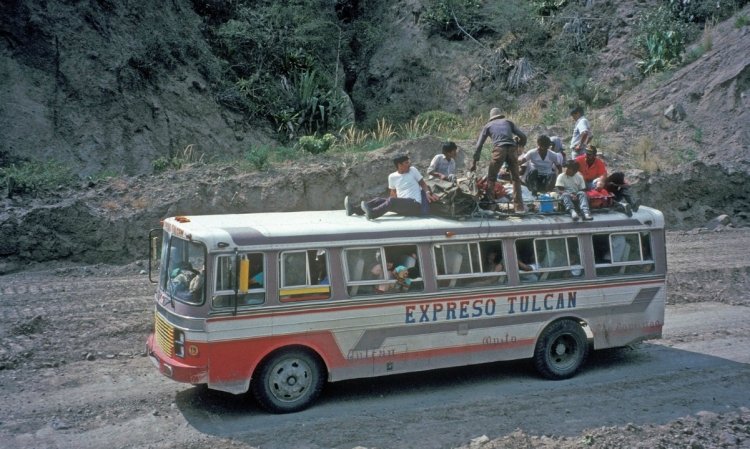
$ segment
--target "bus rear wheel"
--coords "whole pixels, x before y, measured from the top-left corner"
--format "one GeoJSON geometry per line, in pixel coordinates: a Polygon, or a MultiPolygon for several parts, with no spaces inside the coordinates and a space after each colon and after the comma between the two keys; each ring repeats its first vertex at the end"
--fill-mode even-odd
{"type": "Polygon", "coordinates": [[[583,364],[588,354],[588,344],[587,337],[581,325],[571,320],[562,320],[553,323],[544,330],[538,341],[535,349],[533,361],[538,372],[546,378],[557,380],[571,378],[583,364]]]}
{"type": "Polygon", "coordinates": [[[322,374],[323,370],[319,359],[302,349],[290,348],[275,353],[262,363],[252,383],[253,394],[262,407],[271,412],[278,413],[289,413],[302,410],[311,405],[320,394],[324,381],[322,374]]]}

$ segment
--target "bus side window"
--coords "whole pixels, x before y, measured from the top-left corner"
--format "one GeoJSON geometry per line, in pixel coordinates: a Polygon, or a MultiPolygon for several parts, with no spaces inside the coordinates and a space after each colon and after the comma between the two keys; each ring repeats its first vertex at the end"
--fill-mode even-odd
{"type": "Polygon", "coordinates": [[[531,283],[538,282],[540,274],[539,271],[540,266],[537,262],[534,247],[533,239],[520,239],[516,241],[516,251],[520,281],[523,283],[531,283]]]}
{"type": "Polygon", "coordinates": [[[536,260],[540,261],[539,266],[542,272],[539,277],[539,281],[552,280],[556,280],[568,278],[578,277],[583,275],[583,267],[580,262],[580,253],[577,237],[568,237],[566,238],[548,238],[535,240],[536,256],[536,260]]]}
{"type": "MultiPolygon", "coordinates": [[[[237,263],[234,255],[222,255],[217,257],[215,265],[215,272],[214,295],[212,299],[213,308],[223,308],[234,307],[235,290],[238,286],[236,277],[237,263]]],[[[260,305],[265,302],[264,257],[262,253],[239,253],[240,258],[246,258],[249,262],[249,288],[247,292],[237,292],[237,307],[260,305]]]]}
{"type": "Polygon", "coordinates": [[[433,250],[439,288],[470,287],[477,287],[506,284],[507,278],[503,260],[502,241],[490,241],[480,244],[476,242],[434,245],[433,250]]]}
{"type": "Polygon", "coordinates": [[[647,273],[653,270],[653,261],[651,255],[650,236],[648,232],[642,233],[632,232],[628,233],[598,234],[593,236],[596,270],[597,276],[605,277],[626,274],[638,274],[647,273]]]}
{"type": "Polygon", "coordinates": [[[327,299],[331,297],[331,289],[327,275],[328,271],[326,253],[324,249],[310,249],[312,250],[290,251],[282,252],[279,259],[281,287],[279,291],[280,301],[287,302],[327,299]]]}

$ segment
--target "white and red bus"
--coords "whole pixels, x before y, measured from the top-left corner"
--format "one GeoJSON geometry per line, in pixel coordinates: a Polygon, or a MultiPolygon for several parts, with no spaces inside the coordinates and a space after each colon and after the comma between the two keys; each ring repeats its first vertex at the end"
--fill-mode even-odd
{"type": "Polygon", "coordinates": [[[148,353],[161,373],[174,380],[238,394],[251,390],[264,409],[279,413],[301,410],[316,400],[326,382],[525,358],[530,358],[543,377],[560,380],[576,374],[591,349],[618,347],[661,336],[666,296],[666,258],[663,214],[643,206],[631,218],[616,212],[597,214],[592,222],[575,222],[563,215],[537,216],[503,220],[476,217],[460,221],[435,217],[403,217],[389,214],[375,221],[337,211],[326,211],[173,217],[163,221],[163,227],[150,233],[154,280],[159,285],[155,298],[155,332],[148,337],[148,353]]]}

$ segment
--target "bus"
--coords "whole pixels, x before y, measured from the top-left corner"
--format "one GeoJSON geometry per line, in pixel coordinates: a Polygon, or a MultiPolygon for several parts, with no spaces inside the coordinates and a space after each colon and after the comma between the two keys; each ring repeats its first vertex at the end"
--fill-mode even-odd
{"type": "Polygon", "coordinates": [[[460,220],[435,217],[407,217],[388,214],[374,221],[340,211],[317,211],[170,217],[150,233],[149,278],[155,283],[154,330],[147,340],[147,353],[160,372],[171,379],[236,394],[251,392],[263,409],[275,413],[296,412],[313,404],[325,384],[344,380],[527,358],[544,378],[567,379],[579,371],[591,350],[626,346],[639,341],[661,337],[666,297],[666,258],[663,213],[644,206],[630,217],[618,212],[597,213],[591,222],[575,222],[565,215],[535,215],[504,219],[482,216],[460,220]]]}

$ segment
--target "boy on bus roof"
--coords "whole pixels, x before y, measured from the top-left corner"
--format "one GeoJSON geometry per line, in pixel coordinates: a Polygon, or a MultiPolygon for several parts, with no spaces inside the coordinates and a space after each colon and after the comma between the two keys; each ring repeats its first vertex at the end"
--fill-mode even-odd
{"type": "Polygon", "coordinates": [[[594,220],[590,213],[585,181],[578,171],[579,167],[578,163],[574,160],[569,160],[565,165],[565,171],[558,176],[555,185],[562,200],[564,207],[574,221],[579,219],[573,199],[573,197],[577,198],[579,207],[583,216],[584,220],[594,220]]]}

